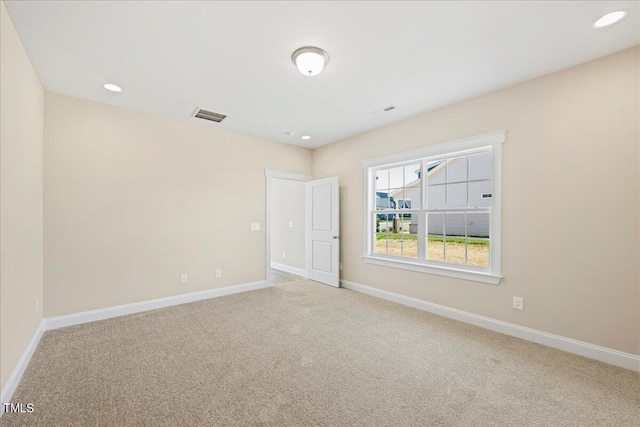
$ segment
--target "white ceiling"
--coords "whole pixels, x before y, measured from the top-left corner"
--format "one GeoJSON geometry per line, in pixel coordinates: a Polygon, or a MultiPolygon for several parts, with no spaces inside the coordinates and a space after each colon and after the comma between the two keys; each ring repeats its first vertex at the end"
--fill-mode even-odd
{"type": "Polygon", "coordinates": [[[8,9],[45,90],[306,147],[316,147],[453,103],[587,61],[640,43],[640,9],[638,1],[426,2],[308,2],[30,1],[5,1],[8,9]],[[326,49],[331,59],[323,72],[314,78],[301,75],[291,61],[292,51],[308,44],[326,49]],[[595,31],[591,24],[604,13],[621,8],[631,13],[622,23],[595,31]],[[230,115],[222,124],[215,124],[189,117],[199,107],[230,115]],[[106,92],[100,84],[113,81],[125,90],[120,94],[106,92]],[[371,114],[391,104],[397,108],[390,113],[371,114]],[[304,133],[312,136],[310,141],[299,139],[304,133]],[[286,136],[285,131],[295,131],[295,136],[286,136]]]}

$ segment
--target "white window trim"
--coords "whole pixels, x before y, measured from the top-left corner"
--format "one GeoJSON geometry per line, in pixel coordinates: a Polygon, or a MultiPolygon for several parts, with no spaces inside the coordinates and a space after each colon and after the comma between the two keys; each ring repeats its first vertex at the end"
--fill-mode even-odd
{"type": "Polygon", "coordinates": [[[463,279],[497,285],[502,277],[501,272],[501,218],[502,196],[502,146],[506,141],[506,129],[494,132],[451,141],[425,147],[366,160],[362,162],[363,168],[364,210],[364,251],[363,258],[366,263],[463,279]],[[475,271],[469,268],[458,268],[454,265],[443,266],[404,259],[374,254],[372,245],[371,232],[373,225],[372,213],[375,201],[371,189],[373,184],[372,169],[378,166],[384,166],[453,153],[479,149],[491,146],[493,159],[492,166],[492,197],[491,222],[490,271],[475,271]]]}

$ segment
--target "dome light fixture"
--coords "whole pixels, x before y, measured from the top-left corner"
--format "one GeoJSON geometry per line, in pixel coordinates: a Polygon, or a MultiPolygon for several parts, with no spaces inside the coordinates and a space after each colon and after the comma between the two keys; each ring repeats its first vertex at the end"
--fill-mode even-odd
{"type": "Polygon", "coordinates": [[[297,49],[292,56],[292,60],[302,74],[306,76],[314,76],[319,74],[327,64],[329,59],[328,54],[322,49],[315,47],[308,46],[297,49]]]}
{"type": "Polygon", "coordinates": [[[301,137],[303,138],[301,139],[305,140],[309,140],[312,138],[308,135],[305,135],[301,137]]]}
{"type": "Polygon", "coordinates": [[[593,28],[598,29],[608,27],[621,21],[627,16],[628,12],[625,10],[617,10],[619,11],[614,11],[606,14],[600,18],[593,24],[593,28]]]}
{"type": "Polygon", "coordinates": [[[104,89],[108,90],[108,91],[120,93],[123,90],[119,86],[112,83],[106,83],[102,85],[104,89]]]}

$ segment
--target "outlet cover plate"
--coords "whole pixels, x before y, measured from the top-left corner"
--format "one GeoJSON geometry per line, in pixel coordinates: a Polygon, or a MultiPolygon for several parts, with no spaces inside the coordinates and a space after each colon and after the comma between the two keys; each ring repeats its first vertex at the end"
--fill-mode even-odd
{"type": "Polygon", "coordinates": [[[513,307],[514,309],[523,310],[524,303],[524,299],[521,297],[515,297],[514,295],[513,300],[513,307]]]}

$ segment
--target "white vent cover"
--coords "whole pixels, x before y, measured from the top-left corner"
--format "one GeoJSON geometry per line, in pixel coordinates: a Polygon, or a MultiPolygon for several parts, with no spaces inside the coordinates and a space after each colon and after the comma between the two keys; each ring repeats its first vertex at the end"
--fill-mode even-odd
{"type": "Polygon", "coordinates": [[[194,113],[193,115],[194,117],[214,122],[219,123],[223,121],[227,116],[223,114],[213,112],[198,108],[194,113]]]}

